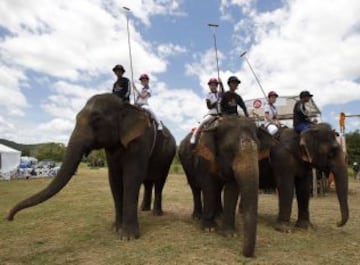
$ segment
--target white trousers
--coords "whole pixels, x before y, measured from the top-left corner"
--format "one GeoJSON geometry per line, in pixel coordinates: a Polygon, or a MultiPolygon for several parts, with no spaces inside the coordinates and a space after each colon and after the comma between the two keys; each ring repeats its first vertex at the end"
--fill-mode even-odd
{"type": "Polygon", "coordinates": [[[150,107],[149,105],[145,104],[143,105],[140,106],[140,107],[149,112],[156,122],[158,124],[158,128],[161,129],[162,129],[162,125],[161,120],[159,120],[155,113],[153,111],[150,107]]]}
{"type": "Polygon", "coordinates": [[[277,133],[279,129],[276,125],[272,124],[271,124],[266,127],[266,128],[268,132],[272,135],[276,134],[277,133]]]}
{"type": "Polygon", "coordinates": [[[190,141],[191,144],[195,144],[196,138],[197,135],[200,129],[207,123],[209,123],[215,120],[216,118],[216,116],[212,115],[207,115],[201,122],[197,128],[193,131],[190,141]]]}

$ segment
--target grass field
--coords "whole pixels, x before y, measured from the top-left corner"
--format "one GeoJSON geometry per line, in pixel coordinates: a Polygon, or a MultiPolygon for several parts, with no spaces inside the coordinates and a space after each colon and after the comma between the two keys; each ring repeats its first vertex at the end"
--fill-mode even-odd
{"type": "MultiPolygon", "coordinates": [[[[107,180],[107,173],[105,169],[86,169],[82,168],[64,189],[53,198],[42,204],[19,213],[12,223],[0,219],[0,264],[160,264],[333,264],[360,264],[360,182],[350,181],[350,220],[344,228],[337,228],[335,224],[340,217],[339,207],[334,190],[326,196],[311,200],[311,217],[315,228],[307,231],[297,230],[292,233],[284,234],[275,231],[273,227],[277,211],[277,195],[260,194],[259,217],[256,258],[248,259],[241,256],[242,235],[236,238],[225,238],[216,233],[206,233],[200,230],[199,223],[191,219],[192,199],[190,190],[183,175],[170,175],[163,194],[163,207],[166,215],[160,217],[152,216],[150,212],[139,212],[141,239],[129,242],[121,241],[111,227],[114,217],[113,204],[107,180]]],[[[39,179],[35,180],[0,181],[0,213],[4,214],[15,202],[38,191],[48,183],[49,179],[39,179]]],[[[296,209],[292,215],[293,222],[296,217],[296,209]]],[[[240,216],[237,216],[237,222],[240,227],[240,216]]]]}

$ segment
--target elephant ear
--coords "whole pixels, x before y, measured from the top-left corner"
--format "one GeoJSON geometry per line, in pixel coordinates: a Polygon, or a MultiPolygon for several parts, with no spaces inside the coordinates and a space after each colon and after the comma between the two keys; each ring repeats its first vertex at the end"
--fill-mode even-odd
{"type": "Polygon", "coordinates": [[[319,136],[320,130],[316,127],[315,127],[305,131],[300,134],[300,141],[299,141],[301,156],[304,161],[312,163],[315,155],[319,150],[320,146],[319,145],[319,136]]]}
{"type": "Polygon", "coordinates": [[[120,128],[120,140],[122,144],[126,149],[129,143],[141,136],[145,131],[145,130],[151,126],[148,118],[144,111],[138,108],[128,104],[125,104],[121,112],[119,124],[120,128]]]}
{"type": "Polygon", "coordinates": [[[264,127],[258,127],[257,130],[257,137],[259,141],[259,150],[269,150],[274,143],[274,138],[268,132],[264,127]]]}

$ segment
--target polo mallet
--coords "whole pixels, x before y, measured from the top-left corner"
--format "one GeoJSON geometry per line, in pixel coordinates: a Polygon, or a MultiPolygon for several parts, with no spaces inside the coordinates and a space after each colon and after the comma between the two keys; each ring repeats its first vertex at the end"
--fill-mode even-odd
{"type": "Polygon", "coordinates": [[[218,54],[217,47],[216,34],[215,29],[220,26],[217,24],[213,24],[209,23],[208,26],[213,29],[214,48],[215,49],[216,61],[217,71],[218,77],[218,81],[220,80],[219,65],[218,54]]]}
{"type": "Polygon", "coordinates": [[[267,97],[265,92],[261,84],[252,67],[249,61],[246,56],[247,52],[248,51],[244,51],[240,56],[240,57],[244,58],[248,65],[251,71],[255,78],[255,79],[259,86],[263,94],[265,99],[267,100],[267,97]]]}
{"type": "MultiPolygon", "coordinates": [[[[129,59],[130,63],[131,77],[131,82],[132,82],[131,86],[131,90],[133,90],[132,88],[134,81],[133,70],[132,53],[130,37],[129,22],[129,18],[128,13],[129,15],[130,9],[127,7],[123,6],[123,10],[124,9],[126,13],[127,29],[128,43],[129,59]]],[[[133,93],[134,101],[135,103],[135,93],[133,93]]]]}

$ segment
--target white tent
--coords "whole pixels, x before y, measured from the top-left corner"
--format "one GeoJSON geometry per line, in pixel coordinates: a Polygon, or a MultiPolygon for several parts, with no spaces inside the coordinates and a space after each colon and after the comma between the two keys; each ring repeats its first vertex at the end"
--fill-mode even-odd
{"type": "Polygon", "coordinates": [[[20,160],[21,152],[17,150],[11,148],[4,145],[0,144],[0,178],[6,179],[8,180],[9,179],[15,174],[20,163],[20,160]]]}

